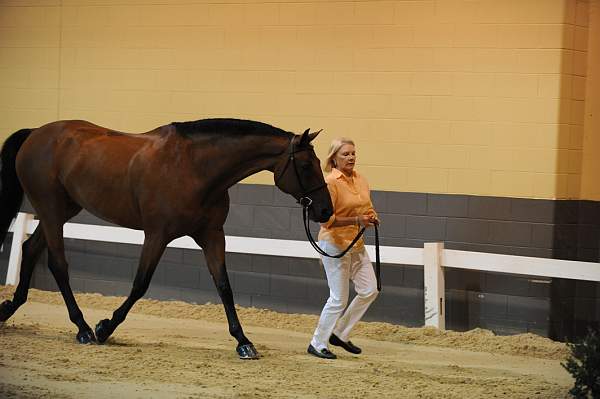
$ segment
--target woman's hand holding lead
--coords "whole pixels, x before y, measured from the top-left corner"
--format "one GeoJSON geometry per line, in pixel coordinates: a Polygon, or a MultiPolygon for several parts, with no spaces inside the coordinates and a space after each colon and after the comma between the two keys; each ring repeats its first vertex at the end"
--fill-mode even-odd
{"type": "Polygon", "coordinates": [[[370,227],[374,225],[378,225],[379,224],[379,220],[374,216],[365,214],[366,215],[362,215],[358,216],[358,221],[360,226],[366,227],[370,227]]]}

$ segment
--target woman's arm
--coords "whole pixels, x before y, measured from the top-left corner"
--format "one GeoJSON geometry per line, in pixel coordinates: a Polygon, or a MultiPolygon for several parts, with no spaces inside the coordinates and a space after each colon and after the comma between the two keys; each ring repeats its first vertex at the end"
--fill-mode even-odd
{"type": "Polygon", "coordinates": [[[329,227],[340,227],[352,225],[364,227],[369,227],[375,224],[378,224],[378,219],[372,215],[364,215],[354,216],[348,217],[344,217],[340,216],[336,217],[332,224],[329,225],[329,227]]]}

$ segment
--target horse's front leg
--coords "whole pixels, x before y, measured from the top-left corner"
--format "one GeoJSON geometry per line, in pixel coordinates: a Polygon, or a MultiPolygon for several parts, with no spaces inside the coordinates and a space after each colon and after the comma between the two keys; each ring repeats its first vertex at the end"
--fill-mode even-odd
{"type": "Polygon", "coordinates": [[[100,321],[95,328],[96,337],[100,343],[104,343],[114,331],[124,320],[136,301],[143,297],[147,290],[154,272],[168,242],[161,234],[150,234],[146,233],[138,268],[131,292],[129,296],[119,308],[113,312],[112,320],[105,319],[100,321]]]}
{"type": "Polygon", "coordinates": [[[258,359],[259,355],[253,344],[249,340],[244,333],[236,312],[233,296],[226,269],[225,262],[225,243],[224,232],[222,228],[216,228],[197,235],[193,237],[197,244],[203,248],[208,267],[220,297],[224,306],[229,326],[229,332],[238,342],[236,350],[241,359],[258,359]]]}

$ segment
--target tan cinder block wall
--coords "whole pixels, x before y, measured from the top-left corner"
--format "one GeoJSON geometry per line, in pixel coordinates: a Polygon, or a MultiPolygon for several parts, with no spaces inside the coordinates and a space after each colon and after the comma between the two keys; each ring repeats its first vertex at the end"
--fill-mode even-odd
{"type": "Polygon", "coordinates": [[[60,43],[61,10],[58,6],[58,1],[35,2],[27,1],[1,1],[0,6],[0,138],[4,138],[17,129],[25,127],[34,127],[56,119],[58,115],[60,43]]]}
{"type": "MultiPolygon", "coordinates": [[[[585,89],[585,108],[581,189],[581,197],[587,199],[600,200],[600,83],[600,1],[591,1],[589,11],[589,23],[587,69],[587,73],[585,89]]],[[[583,93],[579,94],[583,97],[583,93]]]]}
{"type": "MultiPolygon", "coordinates": [[[[373,189],[385,190],[542,198],[579,198],[598,195],[590,184],[599,174],[590,148],[598,140],[584,111],[599,101],[586,78],[598,64],[598,57],[588,60],[590,9],[597,7],[584,0],[505,0],[323,1],[172,1],[162,5],[146,0],[66,0],[58,1],[6,0],[0,3],[0,127],[3,137],[22,127],[31,127],[59,119],[84,119],[122,131],[143,132],[168,122],[213,117],[254,118],[298,133],[306,128],[325,129],[317,144],[317,154],[323,158],[331,138],[342,135],[354,138],[358,146],[360,170],[369,178],[373,189]]],[[[247,182],[273,184],[272,175],[264,173],[251,178],[247,182]]]]}

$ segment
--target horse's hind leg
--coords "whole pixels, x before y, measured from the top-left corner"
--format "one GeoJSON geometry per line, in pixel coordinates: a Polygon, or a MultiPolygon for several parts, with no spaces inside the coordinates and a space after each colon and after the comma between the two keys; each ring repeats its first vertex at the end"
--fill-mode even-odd
{"type": "Polygon", "coordinates": [[[34,232],[22,245],[22,258],[19,281],[12,300],[7,300],[0,304],[0,322],[4,322],[13,315],[20,306],[26,302],[31,279],[34,268],[40,255],[46,244],[45,238],[42,231],[42,229],[39,225],[34,232]]]}
{"type": "Polygon", "coordinates": [[[168,242],[161,234],[147,234],[143,246],[138,268],[131,292],[129,296],[119,308],[113,312],[113,316],[111,320],[105,319],[100,321],[95,327],[96,337],[100,343],[105,342],[114,331],[125,319],[128,313],[133,306],[146,292],[149,286],[152,276],[168,242]]]}
{"type": "Polygon", "coordinates": [[[54,277],[60,290],[68,310],[69,318],[78,328],[78,332],[76,338],[79,343],[85,344],[95,342],[95,337],[93,331],[86,322],[80,309],[76,301],[69,283],[68,264],[66,260],[64,249],[63,228],[63,223],[53,223],[41,220],[43,225],[49,251],[49,261],[48,263],[50,270],[54,277]]]}
{"type": "Polygon", "coordinates": [[[224,232],[221,227],[220,229],[213,229],[193,237],[197,244],[203,248],[208,267],[220,297],[224,306],[229,326],[229,332],[238,342],[236,350],[241,359],[258,359],[259,355],[256,349],[244,333],[236,312],[234,300],[225,265],[225,243],[224,232]]]}

